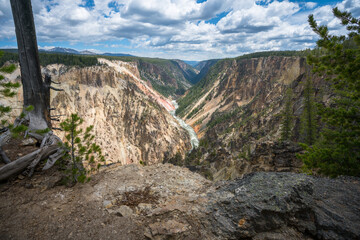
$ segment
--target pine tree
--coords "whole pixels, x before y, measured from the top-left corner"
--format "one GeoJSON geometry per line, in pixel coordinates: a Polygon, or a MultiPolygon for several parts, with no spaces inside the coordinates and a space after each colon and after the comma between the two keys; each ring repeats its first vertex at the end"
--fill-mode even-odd
{"type": "Polygon", "coordinates": [[[89,179],[87,176],[89,173],[94,171],[100,167],[99,163],[95,169],[94,165],[97,160],[103,162],[104,158],[102,155],[101,148],[94,142],[95,136],[91,134],[93,126],[87,127],[85,131],[79,128],[84,121],[76,114],[72,114],[70,118],[67,119],[60,124],[61,127],[66,133],[65,137],[67,141],[64,144],[64,148],[66,152],[64,159],[65,163],[67,166],[66,171],[67,175],[65,179],[67,183],[84,182],[89,179]],[[85,161],[89,165],[85,168],[84,166],[85,161]]]}
{"type": "Polygon", "coordinates": [[[285,105],[281,115],[282,115],[281,134],[281,140],[284,141],[288,141],[290,140],[292,136],[293,118],[293,103],[292,98],[293,94],[292,93],[292,89],[289,88],[286,92],[284,99],[285,99],[285,105]]]}
{"type": "Polygon", "coordinates": [[[304,87],[304,109],[301,118],[301,126],[300,137],[304,143],[308,145],[312,145],[314,144],[317,137],[317,112],[316,107],[313,87],[313,83],[309,75],[309,73],[307,73],[306,82],[305,80],[304,87]]]}
{"type": "Polygon", "coordinates": [[[334,97],[329,105],[319,108],[321,119],[325,126],[321,133],[320,139],[313,147],[304,146],[307,152],[299,157],[304,161],[305,168],[309,170],[316,169],[321,173],[332,176],[343,175],[349,175],[360,176],[360,87],[360,19],[353,18],[349,12],[341,12],[338,8],[333,8],[333,14],[339,19],[349,32],[346,36],[336,36],[330,35],[327,26],[318,26],[313,15],[309,15],[309,23],[315,33],[321,36],[317,43],[318,47],[324,50],[324,54],[319,56],[309,55],[308,62],[314,66],[314,71],[327,77],[331,84],[333,92],[337,97],[334,97]]]}
{"type": "MultiPolygon", "coordinates": [[[[17,94],[14,90],[20,87],[20,83],[6,82],[4,82],[4,76],[0,74],[0,88],[1,86],[0,92],[0,96],[3,98],[9,98],[13,97],[17,94]]],[[[7,120],[6,115],[8,115],[11,111],[12,110],[11,106],[7,106],[3,104],[0,103],[0,129],[6,129],[10,127],[11,125],[7,120]]],[[[0,68],[0,72],[7,73],[11,73],[16,70],[16,66],[13,64],[9,64],[11,65],[4,66],[0,68]]],[[[0,52],[0,58],[2,57],[3,53],[4,52],[0,52]]]]}

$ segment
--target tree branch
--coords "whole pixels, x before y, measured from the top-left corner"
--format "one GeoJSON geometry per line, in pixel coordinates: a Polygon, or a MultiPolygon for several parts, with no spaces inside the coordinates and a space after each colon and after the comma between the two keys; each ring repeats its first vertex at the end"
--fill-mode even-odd
{"type": "Polygon", "coordinates": [[[0,156],[4,163],[7,164],[11,163],[11,161],[7,156],[6,154],[1,147],[0,145],[0,156]]]}
{"type": "Polygon", "coordinates": [[[48,86],[49,88],[55,91],[64,91],[64,89],[60,89],[50,86],[48,86]]]}
{"type": "Polygon", "coordinates": [[[62,84],[60,82],[56,82],[51,80],[51,83],[59,85],[62,84]]]}

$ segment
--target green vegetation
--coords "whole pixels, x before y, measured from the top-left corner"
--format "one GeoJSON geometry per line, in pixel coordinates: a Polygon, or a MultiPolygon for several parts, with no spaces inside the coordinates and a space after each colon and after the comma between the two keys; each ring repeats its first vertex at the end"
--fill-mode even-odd
{"type": "Polygon", "coordinates": [[[301,57],[305,57],[309,55],[310,52],[309,48],[308,50],[300,51],[271,51],[259,52],[243,55],[235,58],[236,60],[245,59],[257,58],[262,57],[281,56],[290,57],[294,56],[301,57]]]}
{"type": "MultiPolygon", "coordinates": [[[[28,127],[21,123],[27,121],[23,118],[30,112],[35,108],[31,105],[24,109],[20,115],[17,119],[17,124],[9,123],[8,119],[10,114],[12,110],[11,106],[7,106],[0,104],[0,130],[10,130],[12,137],[16,138],[28,130],[28,127]]],[[[0,74],[0,96],[4,98],[11,98],[17,94],[16,90],[22,85],[19,83],[14,83],[9,81],[4,83],[4,76],[0,74]]],[[[9,64],[1,67],[0,72],[10,74],[16,70],[15,64],[9,64]]],[[[0,51],[0,57],[1,59],[4,53],[0,51]]]]}
{"type": "Polygon", "coordinates": [[[287,89],[284,99],[285,101],[285,106],[282,112],[281,136],[281,140],[284,141],[288,141],[290,140],[292,136],[293,118],[294,118],[293,111],[293,103],[292,98],[293,96],[292,89],[288,88],[290,89],[287,89]]]}
{"type": "Polygon", "coordinates": [[[83,121],[77,114],[72,114],[70,118],[67,119],[60,124],[61,128],[65,131],[66,135],[65,134],[66,141],[63,145],[65,151],[65,155],[62,162],[65,166],[65,174],[64,183],[69,184],[75,184],[77,181],[82,183],[90,180],[88,174],[96,170],[100,167],[100,163],[95,167],[96,160],[103,162],[105,161],[102,155],[101,148],[94,141],[95,136],[91,134],[93,126],[87,127],[85,131],[79,128],[83,121]],[[88,166],[84,167],[83,162],[87,162],[88,166]]]}
{"type": "MultiPolygon", "coordinates": [[[[15,90],[19,88],[20,87],[20,83],[7,82],[4,82],[4,76],[0,74],[0,96],[3,98],[11,98],[15,96],[17,92],[15,90]]],[[[7,117],[7,116],[12,110],[11,106],[8,106],[0,104],[0,129],[13,129],[13,125],[8,122],[7,117]]],[[[0,68],[0,72],[5,73],[11,73],[16,70],[16,66],[13,64],[9,64],[11,65],[7,65],[0,68]]],[[[4,52],[0,52],[0,58],[2,57],[3,53],[4,52]]],[[[15,133],[19,130],[21,129],[15,129],[15,133]]]]}
{"type": "Polygon", "coordinates": [[[224,113],[218,113],[217,116],[210,121],[208,122],[207,127],[210,128],[214,127],[216,125],[226,121],[232,118],[238,114],[242,109],[243,108],[239,107],[234,110],[230,112],[224,113]]]}
{"type": "Polygon", "coordinates": [[[197,107],[189,114],[188,114],[186,118],[189,119],[193,116],[197,114],[204,106],[206,103],[204,102],[202,103],[197,107]]]}
{"type": "Polygon", "coordinates": [[[339,19],[349,32],[347,36],[336,36],[330,35],[327,26],[318,26],[313,15],[309,15],[309,23],[315,33],[321,36],[316,45],[323,50],[323,54],[319,56],[311,54],[308,58],[308,63],[313,65],[315,72],[327,77],[327,80],[331,82],[332,89],[336,96],[332,98],[330,105],[323,106],[319,106],[319,112],[324,126],[319,139],[313,146],[302,144],[307,152],[299,156],[303,160],[306,171],[317,170],[321,173],[332,176],[345,175],[360,176],[360,68],[360,19],[353,18],[349,12],[342,12],[335,8],[332,13],[339,19]]]}
{"type": "Polygon", "coordinates": [[[173,157],[167,160],[164,160],[163,163],[170,163],[177,166],[183,166],[184,164],[183,158],[180,152],[177,152],[173,157]]]}
{"type": "MultiPolygon", "coordinates": [[[[50,53],[39,53],[39,57],[40,63],[43,67],[44,66],[51,64],[63,64],[67,66],[81,66],[79,67],[93,66],[98,64],[97,57],[93,56],[73,55],[68,54],[50,53]]],[[[15,52],[6,52],[8,51],[4,52],[3,56],[0,56],[0,65],[3,65],[5,62],[10,61],[18,62],[19,60],[18,54],[15,52]]]]}
{"type": "Polygon", "coordinates": [[[67,66],[77,66],[82,67],[93,66],[98,64],[97,57],[91,56],[76,55],[62,54],[58,54],[41,53],[39,54],[40,62],[41,66],[46,66],[50,64],[63,64],[67,66]]]}
{"type": "Polygon", "coordinates": [[[161,94],[166,97],[169,97],[170,95],[174,95],[176,91],[176,88],[171,86],[163,85],[157,83],[157,82],[150,78],[151,85],[153,88],[154,89],[161,94]]]}
{"type": "Polygon", "coordinates": [[[313,83],[308,73],[307,76],[305,83],[304,90],[304,109],[301,118],[301,122],[300,139],[305,143],[309,145],[313,145],[314,144],[316,139],[317,139],[317,131],[318,127],[317,120],[317,110],[315,102],[314,92],[313,87],[313,83]]]}
{"type": "Polygon", "coordinates": [[[211,86],[221,74],[220,73],[223,68],[224,61],[218,61],[209,71],[207,75],[203,78],[195,85],[192,87],[185,97],[181,98],[178,102],[179,106],[177,110],[176,109],[176,114],[182,117],[186,116],[186,110],[188,110],[191,106],[193,104],[209,91],[209,90],[211,86]]]}

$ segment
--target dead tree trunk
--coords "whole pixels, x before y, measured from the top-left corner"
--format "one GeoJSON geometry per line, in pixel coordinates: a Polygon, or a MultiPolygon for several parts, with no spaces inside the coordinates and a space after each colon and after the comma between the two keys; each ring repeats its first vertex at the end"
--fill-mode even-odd
{"type": "Polygon", "coordinates": [[[24,107],[33,106],[35,109],[28,114],[29,120],[29,128],[32,130],[51,128],[51,121],[49,116],[50,100],[50,86],[48,86],[43,82],[41,73],[35,27],[32,10],[31,1],[29,0],[10,0],[15,26],[18,48],[21,71],[21,77],[23,89],[24,103],[24,107]]]}
{"type": "MultiPolygon", "coordinates": [[[[31,4],[31,0],[10,0],[13,14],[17,39],[23,89],[24,103],[24,108],[31,106],[35,108],[28,113],[26,117],[29,122],[29,135],[30,135],[42,141],[40,148],[33,152],[12,162],[6,159],[6,155],[2,150],[0,153],[4,161],[9,163],[0,168],[0,181],[7,179],[12,175],[22,171],[27,167],[30,177],[33,173],[35,168],[40,161],[48,158],[50,159],[43,169],[49,169],[60,157],[65,154],[61,146],[61,140],[50,131],[45,137],[30,130],[39,130],[51,128],[50,105],[50,88],[61,92],[61,89],[56,89],[50,86],[51,82],[50,76],[46,76],[44,81],[42,80],[35,28],[31,4]]],[[[10,130],[0,135],[0,151],[2,145],[11,137],[10,130]]]]}

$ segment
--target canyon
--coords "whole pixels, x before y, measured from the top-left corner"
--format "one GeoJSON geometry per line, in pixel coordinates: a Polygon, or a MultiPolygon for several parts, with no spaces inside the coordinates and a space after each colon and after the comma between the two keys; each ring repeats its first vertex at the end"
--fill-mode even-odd
{"type": "MultiPolygon", "coordinates": [[[[334,179],[300,173],[302,163],[295,155],[303,150],[294,141],[301,141],[299,118],[303,110],[304,82],[308,76],[312,77],[316,98],[326,105],[331,97],[329,87],[322,77],[311,74],[303,56],[261,56],[257,57],[212,60],[201,63],[202,68],[194,69],[177,60],[159,60],[98,58],[98,63],[93,66],[81,67],[58,64],[47,65],[42,68],[42,74],[51,76],[63,91],[51,92],[51,106],[60,121],[76,111],[84,120],[84,126],[93,125],[96,141],[102,148],[106,161],[89,183],[74,185],[72,189],[60,184],[62,177],[56,166],[48,171],[37,170],[31,179],[19,175],[0,185],[0,218],[5,219],[0,228],[0,235],[5,239],[162,239],[354,239],[360,238],[360,221],[358,212],[360,201],[360,180],[356,177],[341,177],[334,179]],[[281,113],[284,108],[287,89],[292,89],[293,115],[292,141],[280,141],[281,113]],[[192,137],[184,128],[193,127],[192,137]],[[162,94],[156,88],[165,90],[162,94]]],[[[22,94],[20,89],[16,98],[5,100],[14,107],[13,118],[21,112],[22,94]]],[[[18,70],[5,76],[7,80],[20,81],[18,70]]],[[[57,135],[64,139],[63,132],[54,130],[57,135]]],[[[58,127],[58,121],[53,121],[53,126],[58,127]]]]}
{"type": "MultiPolygon", "coordinates": [[[[63,89],[63,91],[51,91],[51,107],[55,109],[52,113],[58,117],[58,121],[63,121],[73,113],[77,113],[84,121],[83,128],[93,125],[97,143],[103,150],[105,158],[105,165],[117,163],[124,164],[136,163],[151,164],[162,162],[164,158],[171,158],[178,153],[184,156],[191,148],[189,134],[180,126],[178,122],[169,112],[176,109],[171,101],[157,92],[145,81],[141,79],[137,64],[133,62],[114,61],[98,58],[99,65],[95,66],[79,68],[56,64],[46,66],[42,68],[43,74],[50,75],[53,81],[60,83],[55,87],[63,89]]],[[[5,100],[14,107],[13,118],[20,114],[22,105],[22,91],[20,88],[17,97],[5,100]]],[[[18,68],[14,73],[5,76],[10,80],[20,80],[20,72],[18,68]]],[[[64,132],[55,129],[55,133],[64,140],[64,132]]],[[[58,122],[53,120],[54,127],[59,127],[58,122]]]]}
{"type": "Polygon", "coordinates": [[[322,77],[313,74],[304,57],[298,56],[271,56],[267,57],[227,59],[218,61],[209,71],[207,75],[179,101],[179,109],[178,114],[184,118],[186,122],[195,129],[200,139],[200,147],[196,150],[182,163],[215,180],[233,179],[255,171],[285,171],[300,172],[302,163],[295,155],[303,150],[295,142],[301,141],[300,130],[300,118],[303,111],[304,91],[305,80],[310,76],[313,81],[313,86],[315,90],[315,98],[326,105],[330,98],[329,87],[322,77]],[[281,136],[282,112],[286,103],[285,98],[289,88],[292,92],[292,108],[289,114],[293,114],[292,127],[292,135],[291,142],[280,141],[281,136]]]}

